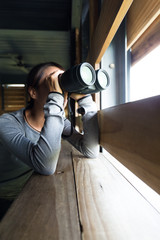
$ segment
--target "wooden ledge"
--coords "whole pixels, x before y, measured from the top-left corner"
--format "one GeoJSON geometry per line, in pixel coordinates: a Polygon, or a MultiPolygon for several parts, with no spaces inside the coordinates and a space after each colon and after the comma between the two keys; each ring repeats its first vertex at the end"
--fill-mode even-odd
{"type": "Polygon", "coordinates": [[[142,196],[116,169],[101,153],[97,159],[85,159],[75,152],[73,155],[74,168],[75,174],[80,219],[83,231],[82,235],[85,240],[89,239],[94,240],[99,239],[104,240],[109,239],[159,239],[160,212],[159,214],[142,196]]]}
{"type": "Polygon", "coordinates": [[[71,155],[71,149],[69,143],[63,143],[61,153],[57,170],[55,175],[46,177],[34,174],[24,188],[21,194],[13,204],[0,224],[0,239],[7,240],[15,239],[28,240],[36,239],[41,240],[55,239],[56,240],[62,239],[69,240],[83,239],[87,240],[108,239],[158,239],[159,235],[160,215],[112,165],[101,153],[97,159],[87,159],[75,150],[72,150],[72,158],[71,155]]]}
{"type": "Polygon", "coordinates": [[[69,144],[63,143],[62,148],[56,173],[52,176],[44,176],[36,174],[32,176],[17,199],[13,204],[3,219],[0,225],[0,239],[7,240],[36,240],[34,239],[43,240],[54,239],[56,240],[61,239],[65,239],[72,240],[70,239],[80,240],[80,229],[77,206],[76,196],[72,164],[71,157],[71,148],[69,144]]]}

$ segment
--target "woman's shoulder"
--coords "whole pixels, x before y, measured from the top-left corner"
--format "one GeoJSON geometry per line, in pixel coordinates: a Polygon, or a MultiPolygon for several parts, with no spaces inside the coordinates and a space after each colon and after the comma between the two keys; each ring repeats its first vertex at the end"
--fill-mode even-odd
{"type": "Polygon", "coordinates": [[[13,112],[3,113],[0,117],[0,124],[1,122],[0,126],[2,123],[6,124],[4,123],[13,122],[17,122],[22,123],[24,118],[23,119],[24,108],[18,110],[13,112]]]}

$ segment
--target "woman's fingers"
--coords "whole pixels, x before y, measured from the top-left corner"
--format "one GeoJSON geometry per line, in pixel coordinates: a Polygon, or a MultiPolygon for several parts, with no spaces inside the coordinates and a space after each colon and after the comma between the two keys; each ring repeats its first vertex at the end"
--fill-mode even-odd
{"type": "Polygon", "coordinates": [[[60,70],[57,71],[52,73],[47,77],[46,78],[46,83],[49,90],[49,92],[55,91],[56,92],[62,93],[62,90],[59,84],[59,78],[58,76],[62,73],[64,72],[60,70]]]}

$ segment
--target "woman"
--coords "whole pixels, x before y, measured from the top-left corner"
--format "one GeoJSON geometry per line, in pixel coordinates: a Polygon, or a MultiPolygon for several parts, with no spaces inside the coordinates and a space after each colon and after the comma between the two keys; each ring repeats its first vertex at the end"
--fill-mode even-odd
{"type": "Polygon", "coordinates": [[[68,141],[85,156],[93,158],[97,156],[99,150],[98,143],[98,127],[96,111],[96,106],[90,95],[84,97],[83,95],[77,94],[72,94],[71,97],[78,101],[79,107],[83,108],[84,114],[82,118],[83,120],[84,133],[83,135],[73,129],[71,136],[71,124],[69,120],[65,118],[64,109],[67,102],[67,93],[63,93],[59,85],[58,78],[64,71],[62,67],[56,63],[50,62],[37,65],[31,71],[28,76],[27,83],[27,88],[31,99],[30,103],[26,109],[21,109],[15,112],[4,114],[0,117],[0,193],[1,205],[4,203],[9,205],[10,201],[14,200],[21,190],[23,186],[34,171],[40,174],[47,175],[54,174],[57,164],[61,147],[61,136],[70,136],[65,138],[68,141]]]}

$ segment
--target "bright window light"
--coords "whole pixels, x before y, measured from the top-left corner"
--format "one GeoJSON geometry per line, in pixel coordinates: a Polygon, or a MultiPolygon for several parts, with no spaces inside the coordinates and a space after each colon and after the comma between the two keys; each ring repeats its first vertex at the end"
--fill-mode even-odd
{"type": "Polygon", "coordinates": [[[133,101],[149,97],[155,96],[160,94],[160,45],[156,48],[141,60],[131,68],[130,83],[130,101],[133,101]]]}
{"type": "Polygon", "coordinates": [[[10,87],[24,87],[26,85],[22,84],[8,84],[5,86],[10,87]]]}
{"type": "Polygon", "coordinates": [[[135,187],[140,194],[158,211],[160,214],[160,195],[151,188],[140,179],[128,169],[116,159],[108,152],[104,150],[103,149],[103,153],[104,155],[118,171],[128,180],[131,185],[135,187]]]}

